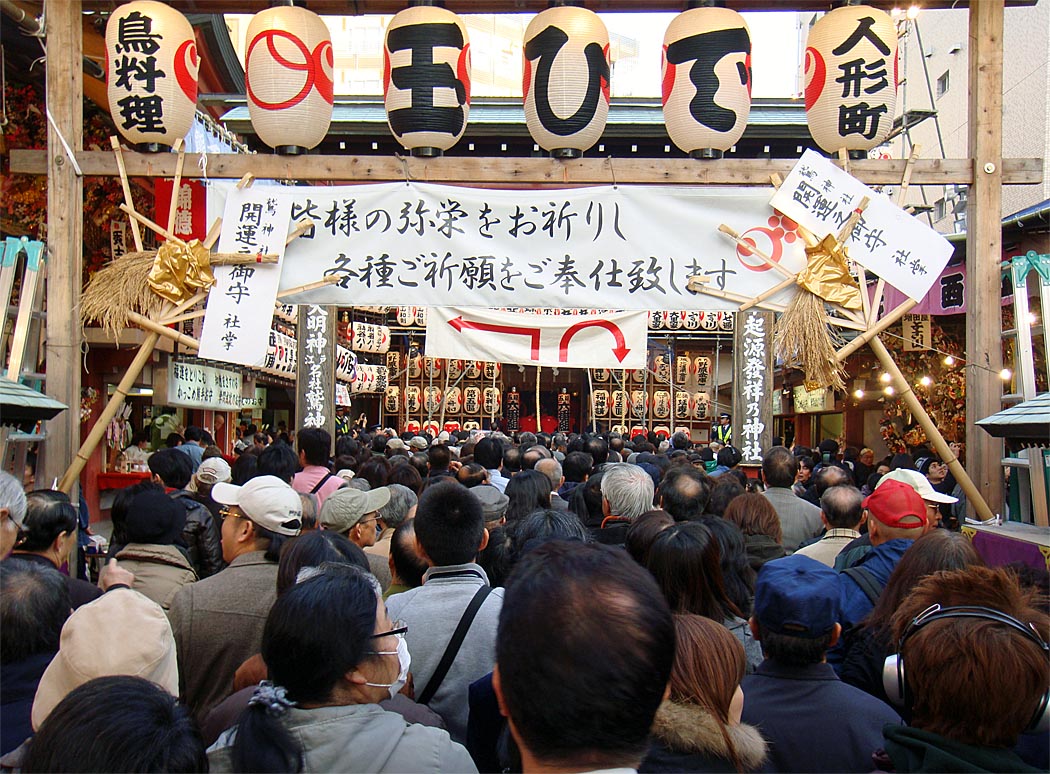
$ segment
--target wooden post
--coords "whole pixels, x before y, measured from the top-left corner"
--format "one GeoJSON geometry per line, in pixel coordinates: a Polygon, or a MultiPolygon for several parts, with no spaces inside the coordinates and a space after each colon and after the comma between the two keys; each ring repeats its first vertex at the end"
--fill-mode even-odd
{"type": "Polygon", "coordinates": [[[82,284],[83,245],[83,185],[64,149],[62,137],[75,154],[83,149],[82,0],[67,0],[50,6],[46,18],[47,53],[46,84],[46,107],[55,123],[48,128],[48,195],[47,230],[48,262],[46,340],[46,394],[70,407],[48,422],[42,469],[37,471],[37,480],[48,483],[62,475],[78,449],[80,432],[81,351],[82,333],[79,310],[82,284]]]}
{"type": "Polygon", "coordinates": [[[967,307],[966,434],[967,468],[993,511],[1002,511],[1003,495],[1002,441],[988,435],[975,422],[1001,410],[1002,384],[998,375],[1002,368],[1000,291],[1001,231],[1003,42],[1004,0],[983,0],[969,3],[969,153],[974,165],[974,182],[969,191],[967,221],[967,307]]]}
{"type": "Polygon", "coordinates": [[[995,517],[976,485],[959,462],[933,421],[915,394],[907,380],[880,338],[876,337],[870,340],[870,346],[882,365],[893,379],[893,384],[910,411],[922,428],[940,458],[945,461],[967,496],[968,503],[983,522],[995,517]]]}

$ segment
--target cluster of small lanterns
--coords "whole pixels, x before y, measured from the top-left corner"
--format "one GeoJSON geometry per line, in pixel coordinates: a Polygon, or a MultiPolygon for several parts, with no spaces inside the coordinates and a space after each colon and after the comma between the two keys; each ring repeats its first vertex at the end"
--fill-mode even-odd
{"type": "MultiPolygon", "coordinates": [[[[892,129],[897,85],[897,34],[891,15],[871,7],[850,4],[828,12],[812,27],[807,43],[804,66],[807,119],[814,140],[824,151],[867,150],[880,144],[892,129]]],[[[700,2],[672,19],[663,40],[662,93],[665,123],[672,143],[696,158],[716,158],[736,144],[747,127],[751,98],[751,38],[743,16],[708,0],[700,2]]],[[[579,6],[559,5],[539,13],[526,28],[523,51],[523,100],[526,124],[534,141],[554,157],[573,158],[592,147],[603,134],[609,110],[611,63],[608,31],[596,13],[579,6]]],[[[469,116],[471,80],[470,47],[466,26],[454,12],[422,1],[394,15],[385,33],[383,79],[385,109],[393,137],[415,156],[436,156],[453,147],[464,134],[469,116]]],[[[130,143],[169,146],[190,130],[196,103],[198,56],[192,27],[182,14],[155,0],[135,0],[116,9],[107,25],[107,80],[110,106],[119,130],[130,143]]],[[[245,71],[250,119],[260,139],[281,153],[297,153],[315,147],[326,136],[332,117],[334,94],[332,37],[320,15],[290,4],[257,12],[248,26],[245,71]]]]}

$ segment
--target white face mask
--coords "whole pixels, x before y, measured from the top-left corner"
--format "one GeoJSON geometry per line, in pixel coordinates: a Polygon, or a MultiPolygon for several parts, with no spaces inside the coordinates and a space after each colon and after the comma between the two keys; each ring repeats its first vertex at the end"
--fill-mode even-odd
{"type": "Polygon", "coordinates": [[[373,687],[382,687],[387,688],[391,699],[397,695],[405,685],[408,677],[411,661],[411,657],[408,648],[406,639],[404,635],[397,635],[397,649],[394,651],[372,651],[376,655],[397,655],[399,660],[400,668],[398,675],[394,682],[388,684],[366,683],[365,685],[373,687]]]}

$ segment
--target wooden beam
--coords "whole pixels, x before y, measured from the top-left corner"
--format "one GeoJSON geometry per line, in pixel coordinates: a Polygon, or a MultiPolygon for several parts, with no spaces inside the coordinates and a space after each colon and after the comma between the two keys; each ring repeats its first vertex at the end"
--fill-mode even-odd
{"type": "Polygon", "coordinates": [[[982,0],[969,8],[969,154],[973,158],[975,178],[969,192],[967,220],[967,306],[966,435],[967,469],[993,511],[1002,512],[1004,500],[1002,459],[1003,443],[976,425],[977,421],[1001,410],[1002,383],[998,375],[1002,367],[1001,341],[1000,268],[1002,253],[1001,215],[1003,175],[1002,142],[1002,109],[1004,0],[982,0]]]}
{"type": "MultiPolygon", "coordinates": [[[[511,186],[561,186],[607,184],[613,183],[607,158],[590,158],[562,161],[540,158],[445,157],[434,159],[406,158],[408,174],[413,181],[511,186]]],[[[368,182],[405,181],[405,168],[399,159],[389,156],[310,155],[297,157],[256,154],[208,154],[207,176],[212,179],[239,179],[249,173],[260,179],[281,179],[368,182]]],[[[787,175],[797,159],[724,159],[712,161],[685,159],[617,159],[615,173],[618,184],[719,185],[768,186],[771,174],[787,175]]],[[[925,159],[914,162],[911,180],[912,185],[971,185],[975,177],[970,159],[925,159]]],[[[862,160],[851,162],[851,174],[869,185],[900,185],[908,160],[862,160]]],[[[178,156],[173,153],[147,154],[124,152],[123,157],[128,174],[133,177],[174,177],[178,156]]],[[[1043,182],[1044,162],[1040,157],[1003,160],[1003,183],[1017,185],[1035,185],[1043,182]]],[[[83,151],[76,156],[85,175],[114,176],[119,174],[113,154],[103,151],[83,151]]],[[[44,151],[12,149],[10,153],[11,173],[44,174],[46,158],[44,151]]],[[[183,174],[185,178],[204,177],[193,155],[183,174]]]]}
{"type": "Polygon", "coordinates": [[[42,486],[47,486],[64,472],[80,446],[80,418],[79,414],[82,366],[81,349],[82,333],[79,310],[82,281],[83,247],[83,185],[64,149],[59,133],[75,154],[83,145],[82,0],[67,0],[49,5],[46,20],[48,55],[46,74],[46,107],[54,121],[48,128],[48,145],[45,153],[48,182],[47,240],[48,258],[47,264],[46,393],[70,408],[48,421],[42,468],[36,474],[42,486]]]}

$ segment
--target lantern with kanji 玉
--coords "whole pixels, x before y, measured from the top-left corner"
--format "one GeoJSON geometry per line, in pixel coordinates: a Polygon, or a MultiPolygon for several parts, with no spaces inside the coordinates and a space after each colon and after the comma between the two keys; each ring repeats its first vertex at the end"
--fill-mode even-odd
{"type": "Polygon", "coordinates": [[[671,140],[675,145],[695,158],[719,158],[739,140],[747,126],[750,108],[751,76],[751,42],[748,27],[740,14],[728,8],[699,7],[683,11],[672,20],[664,35],[662,65],[662,93],[664,120],[671,140]]]}
{"type": "Polygon", "coordinates": [[[254,130],[262,141],[280,153],[295,154],[317,146],[327,135],[333,113],[334,91],[333,75],[334,61],[330,32],[320,16],[302,7],[278,6],[261,11],[251,18],[246,35],[245,76],[249,113],[254,130]]]}
{"type": "Polygon", "coordinates": [[[581,7],[557,6],[539,13],[528,25],[524,39],[524,59],[523,90],[526,125],[534,141],[557,158],[576,158],[597,142],[605,128],[609,107],[610,72],[608,31],[596,13],[581,7]]]}
{"type": "Polygon", "coordinates": [[[159,150],[161,146],[170,146],[187,135],[194,119],[197,96],[199,62],[193,28],[184,16],[164,3],[151,0],[138,0],[121,6],[112,13],[106,25],[106,74],[108,103],[115,125],[122,136],[131,143],[143,144],[150,150],[159,150]]]}
{"type": "Polygon", "coordinates": [[[438,156],[455,145],[463,135],[468,121],[471,83],[470,50],[466,26],[455,13],[434,5],[417,5],[401,11],[394,16],[386,30],[384,49],[383,82],[384,100],[388,122],[395,139],[415,156],[438,156]]]}
{"type": "Polygon", "coordinates": [[[807,41],[804,66],[805,100],[809,128],[814,141],[825,151],[834,153],[841,149],[862,153],[884,142],[892,128],[896,98],[897,66],[897,36],[895,24],[888,13],[866,6],[849,5],[830,11],[811,28],[807,41]]]}

